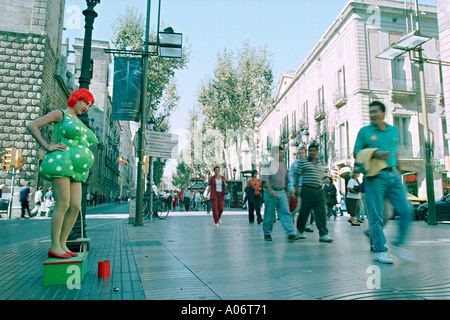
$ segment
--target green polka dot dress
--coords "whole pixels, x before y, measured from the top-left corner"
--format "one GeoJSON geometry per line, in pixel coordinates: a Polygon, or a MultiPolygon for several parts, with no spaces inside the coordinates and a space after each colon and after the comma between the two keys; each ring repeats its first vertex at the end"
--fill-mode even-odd
{"type": "Polygon", "coordinates": [[[92,151],[88,148],[99,143],[94,133],[88,128],[78,119],[76,119],[63,110],[63,120],[54,126],[54,133],[55,143],[64,143],[69,147],[63,151],[58,150],[46,154],[41,164],[39,171],[40,176],[44,179],[50,181],[54,178],[61,177],[69,177],[72,181],[83,182],[87,180],[89,174],[89,170],[94,161],[94,157],[92,151]]]}

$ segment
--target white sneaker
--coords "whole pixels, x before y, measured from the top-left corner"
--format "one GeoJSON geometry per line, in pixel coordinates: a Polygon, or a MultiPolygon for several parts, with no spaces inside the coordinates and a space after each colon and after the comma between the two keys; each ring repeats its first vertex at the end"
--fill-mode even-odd
{"type": "Polygon", "coordinates": [[[411,263],[416,263],[417,261],[417,260],[411,252],[407,249],[401,246],[394,245],[392,248],[393,250],[393,254],[399,258],[401,260],[411,263]]]}
{"type": "Polygon", "coordinates": [[[375,261],[386,264],[392,264],[393,262],[393,261],[387,252],[377,252],[375,255],[375,261]]]}
{"type": "Polygon", "coordinates": [[[320,236],[319,241],[321,242],[325,242],[329,243],[333,242],[333,239],[329,238],[328,235],[322,235],[324,236],[320,236]]]}

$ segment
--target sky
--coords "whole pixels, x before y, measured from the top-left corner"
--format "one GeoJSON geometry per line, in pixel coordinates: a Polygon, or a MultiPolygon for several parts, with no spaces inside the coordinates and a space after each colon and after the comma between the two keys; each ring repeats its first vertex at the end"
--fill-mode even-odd
{"type": "MultiPolygon", "coordinates": [[[[200,83],[212,74],[217,60],[217,54],[223,52],[224,49],[238,51],[247,39],[253,47],[266,46],[272,56],[275,87],[282,71],[296,70],[305,59],[347,3],[347,0],[161,0],[160,22],[183,34],[183,43],[191,49],[191,58],[187,68],[176,73],[176,79],[181,101],[170,122],[172,131],[179,129],[186,129],[188,124],[188,111],[195,105],[200,83]]],[[[94,9],[99,14],[94,23],[93,39],[111,41],[113,32],[112,24],[125,10],[127,6],[137,8],[145,17],[147,9],[147,0],[102,0],[94,9]]],[[[73,44],[75,37],[84,38],[84,17],[81,13],[86,7],[86,0],[66,0],[63,40],[69,37],[69,45],[73,44]]],[[[158,0],[151,0],[150,32],[156,32],[158,0]]],[[[436,0],[420,0],[419,4],[432,3],[436,0]]]]}
{"type": "MultiPolygon", "coordinates": [[[[225,49],[237,52],[247,39],[252,47],[267,46],[268,51],[272,56],[275,88],[282,72],[297,70],[345,6],[349,0],[161,0],[160,18],[162,25],[172,27],[175,32],[183,33],[183,45],[188,46],[191,52],[190,61],[186,68],[176,73],[176,81],[181,100],[170,121],[171,131],[177,133],[182,132],[188,128],[188,112],[196,104],[200,83],[212,74],[216,65],[217,55],[225,49]]],[[[145,17],[147,10],[147,0],[102,0],[94,9],[99,14],[94,23],[93,39],[111,41],[113,32],[113,23],[125,10],[127,6],[137,8],[145,17]]],[[[69,38],[69,45],[74,44],[74,38],[84,38],[84,17],[81,13],[86,7],[86,0],[66,0],[66,4],[63,39],[69,38]]],[[[156,32],[158,4],[159,0],[151,0],[150,32],[156,32]]],[[[419,0],[419,4],[436,4],[436,0],[419,0]]]]}

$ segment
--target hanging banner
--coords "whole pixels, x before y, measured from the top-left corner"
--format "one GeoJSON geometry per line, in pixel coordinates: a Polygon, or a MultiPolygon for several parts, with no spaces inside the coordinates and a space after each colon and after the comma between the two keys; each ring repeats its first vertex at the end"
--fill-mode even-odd
{"type": "Polygon", "coordinates": [[[124,57],[116,57],[114,60],[114,72],[113,89],[112,116],[113,121],[123,120],[128,121],[140,121],[141,87],[142,79],[142,58],[124,57]]]}

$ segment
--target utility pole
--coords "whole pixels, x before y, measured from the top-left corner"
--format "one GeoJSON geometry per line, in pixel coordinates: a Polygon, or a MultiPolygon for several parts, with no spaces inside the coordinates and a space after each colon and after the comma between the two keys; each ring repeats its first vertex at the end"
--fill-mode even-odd
{"type": "Polygon", "coordinates": [[[143,210],[143,199],[144,177],[143,171],[145,150],[144,151],[145,143],[145,138],[147,102],[147,80],[148,66],[149,54],[148,52],[149,42],[150,16],[151,4],[149,0],[147,2],[147,9],[146,24],[144,48],[144,52],[142,53],[143,61],[142,83],[141,104],[140,103],[141,113],[138,147],[138,166],[137,170],[136,207],[136,212],[134,226],[143,226],[142,214],[143,210]]]}
{"type": "MultiPolygon", "coordinates": [[[[79,82],[80,88],[88,89],[91,81],[91,59],[91,53],[92,35],[94,20],[98,15],[94,10],[94,8],[101,0],[86,0],[88,8],[83,11],[83,15],[85,16],[85,30],[82,60],[79,82]]],[[[82,190],[81,209],[76,222],[69,236],[70,240],[81,238],[85,238],[85,233],[86,197],[88,186],[89,185],[88,180],[82,183],[82,190]]],[[[90,129],[88,113],[84,113],[79,115],[79,119],[90,129]]]]}
{"type": "MultiPolygon", "coordinates": [[[[418,62],[420,82],[421,100],[423,119],[424,140],[425,148],[425,158],[426,162],[425,167],[427,192],[428,210],[428,225],[437,225],[436,214],[434,185],[433,170],[431,160],[431,149],[429,128],[428,121],[428,115],[426,93],[426,87],[424,67],[423,49],[421,45],[417,50],[418,52],[418,62]]],[[[418,0],[415,0],[416,20],[416,29],[420,34],[420,16],[418,0]]]]}

